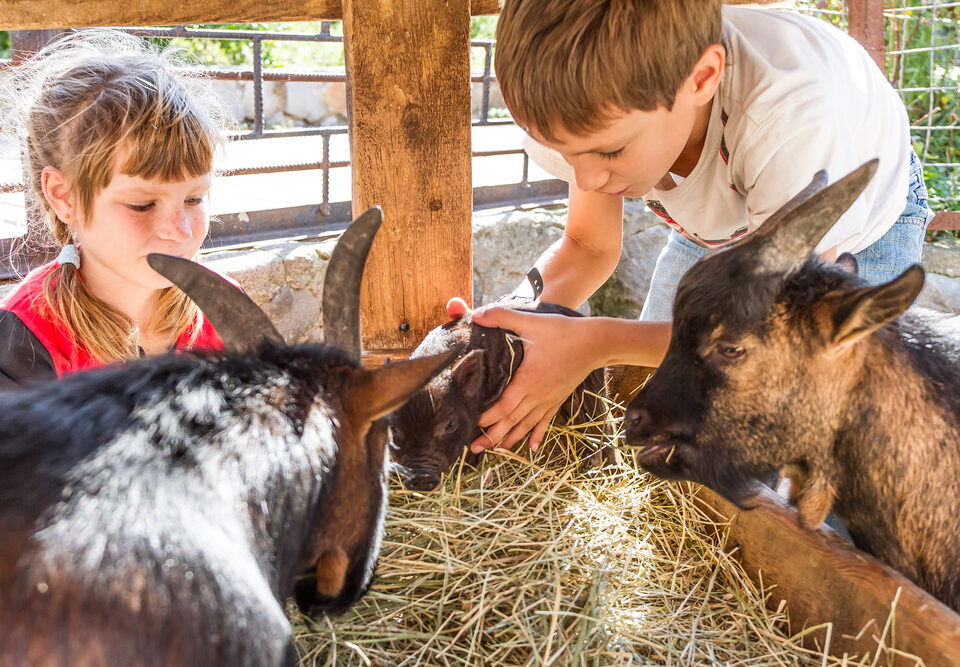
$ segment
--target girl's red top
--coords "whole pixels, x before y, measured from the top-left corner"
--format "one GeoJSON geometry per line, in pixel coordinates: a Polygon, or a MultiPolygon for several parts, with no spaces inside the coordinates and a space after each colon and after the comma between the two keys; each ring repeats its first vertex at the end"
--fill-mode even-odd
{"type": "MultiPolygon", "coordinates": [[[[102,362],[94,358],[86,348],[74,341],[71,333],[51,311],[41,291],[45,278],[59,265],[54,261],[32,270],[17,287],[0,302],[0,389],[15,387],[28,381],[37,379],[58,378],[69,372],[102,366],[102,362]]],[[[200,333],[191,346],[188,342],[193,334],[192,326],[179,337],[174,350],[190,349],[220,351],[224,348],[220,337],[206,317],[201,317],[200,333]]]]}

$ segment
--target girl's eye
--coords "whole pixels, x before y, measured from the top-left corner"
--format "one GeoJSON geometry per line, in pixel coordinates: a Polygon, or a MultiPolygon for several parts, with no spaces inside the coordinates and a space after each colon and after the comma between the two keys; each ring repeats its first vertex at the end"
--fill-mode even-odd
{"type": "Polygon", "coordinates": [[[617,158],[622,154],[624,149],[622,148],[618,150],[613,152],[600,152],[599,155],[604,159],[609,160],[613,160],[617,158]]]}
{"type": "Polygon", "coordinates": [[[722,356],[729,359],[733,359],[738,358],[746,352],[742,346],[723,344],[725,343],[719,343],[716,348],[717,352],[722,356]]]}
{"type": "Polygon", "coordinates": [[[142,205],[131,204],[127,204],[128,208],[134,211],[139,212],[145,212],[149,210],[154,206],[154,202],[150,202],[150,203],[142,205]]]}
{"type": "Polygon", "coordinates": [[[186,200],[187,205],[196,206],[202,204],[204,201],[204,197],[199,197],[195,198],[190,198],[186,200]]]}

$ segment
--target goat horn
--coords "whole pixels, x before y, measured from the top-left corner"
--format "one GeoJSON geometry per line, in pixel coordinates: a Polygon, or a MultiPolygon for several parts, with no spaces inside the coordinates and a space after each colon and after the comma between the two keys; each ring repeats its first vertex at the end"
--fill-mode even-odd
{"type": "Polygon", "coordinates": [[[758,267],[762,272],[789,273],[803,265],[813,252],[817,244],[864,190],[876,171],[878,160],[872,159],[833,184],[823,187],[827,173],[821,170],[807,187],[764,222],[756,232],[743,243],[757,249],[758,267]]]}
{"type": "Polygon", "coordinates": [[[284,341],[269,319],[251,299],[242,290],[216,273],[188,259],[164,254],[151,253],[147,257],[148,265],[173,283],[195,302],[217,331],[227,351],[241,353],[253,353],[268,342],[283,345],[284,341]]]}
{"type": "Polygon", "coordinates": [[[360,289],[365,262],[374,238],[383,220],[382,210],[378,205],[366,211],[350,225],[337,242],[329,261],[324,280],[322,302],[324,343],[339,348],[348,354],[351,359],[359,360],[361,351],[359,307],[360,289]]]}

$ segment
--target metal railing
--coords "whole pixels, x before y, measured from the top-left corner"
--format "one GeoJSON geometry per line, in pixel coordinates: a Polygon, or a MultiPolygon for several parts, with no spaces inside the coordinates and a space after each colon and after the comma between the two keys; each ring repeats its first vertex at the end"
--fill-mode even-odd
{"type": "MultiPolygon", "coordinates": [[[[212,227],[205,248],[254,242],[270,238],[298,235],[321,235],[341,229],[350,219],[350,202],[331,200],[330,170],[350,168],[350,160],[331,160],[331,137],[350,133],[346,125],[298,128],[269,129],[264,117],[264,81],[346,83],[345,72],[307,72],[273,71],[263,66],[263,43],[271,42],[329,43],[343,45],[343,36],[331,32],[331,22],[324,20],[318,33],[172,27],[115,28],[139,37],[151,39],[244,40],[252,44],[252,66],[238,69],[204,66],[204,76],[211,80],[252,81],[254,106],[252,125],[248,130],[230,133],[230,138],[239,141],[318,136],[322,138],[321,156],[316,161],[246,165],[224,169],[219,172],[224,177],[310,170],[320,171],[321,201],[311,205],[222,215],[218,216],[218,224],[212,227]]],[[[511,184],[473,188],[474,209],[498,206],[554,201],[567,196],[567,184],[557,180],[529,181],[529,160],[520,146],[496,150],[473,150],[473,158],[522,155],[522,167],[518,169],[518,180],[511,184]]],[[[494,42],[490,40],[471,40],[471,48],[483,50],[483,72],[471,72],[471,83],[481,83],[481,105],[472,126],[481,127],[513,124],[509,117],[491,118],[491,89],[496,80],[492,67],[494,42]]],[[[37,250],[25,249],[17,261],[13,261],[10,250],[18,243],[18,239],[0,239],[0,280],[14,277],[47,259],[47,255],[37,250]]],[[[22,192],[22,183],[0,183],[0,193],[22,192]]],[[[11,67],[8,61],[0,63],[0,67],[11,67]]]]}
{"type": "MultiPolygon", "coordinates": [[[[932,0],[885,0],[883,7],[886,74],[903,99],[909,115],[913,145],[921,160],[930,193],[930,205],[935,210],[955,209],[960,193],[960,141],[954,141],[960,128],[960,2],[939,2],[932,0]]],[[[798,0],[797,6],[800,11],[818,16],[846,29],[853,0],[798,0]]]]}

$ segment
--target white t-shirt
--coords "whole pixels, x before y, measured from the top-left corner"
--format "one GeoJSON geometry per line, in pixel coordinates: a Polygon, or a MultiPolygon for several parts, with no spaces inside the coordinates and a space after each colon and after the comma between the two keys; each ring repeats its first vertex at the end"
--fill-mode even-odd
{"type": "MultiPolygon", "coordinates": [[[[870,56],[855,40],[823,20],[779,10],[724,7],[723,41],[727,54],[721,83],[714,100],[703,150],[695,169],[672,190],[653,189],[643,197],[649,207],[688,238],[705,247],[717,247],[755,229],[791,197],[804,188],[819,169],[826,169],[832,183],[875,156],[880,158],[878,170],[868,187],[817,246],[817,253],[837,246],[838,252],[859,252],[880,238],[891,227],[905,207],[908,190],[910,143],[908,119],[903,103],[870,56]]],[[[523,145],[533,160],[554,176],[574,183],[574,171],[559,154],[527,137],[523,145]]]]}

